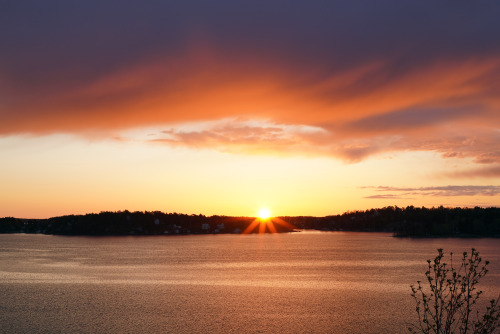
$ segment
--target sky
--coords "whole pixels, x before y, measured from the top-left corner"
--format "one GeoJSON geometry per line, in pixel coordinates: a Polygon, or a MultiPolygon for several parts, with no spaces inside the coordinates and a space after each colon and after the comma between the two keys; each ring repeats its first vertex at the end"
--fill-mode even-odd
{"type": "Polygon", "coordinates": [[[223,1],[126,1],[93,0],[83,1],[5,1],[0,2],[0,217],[42,218],[63,215],[117,210],[174,212],[190,214],[253,216],[264,206],[274,215],[308,215],[321,216],[388,206],[500,206],[500,1],[292,1],[223,1]]]}

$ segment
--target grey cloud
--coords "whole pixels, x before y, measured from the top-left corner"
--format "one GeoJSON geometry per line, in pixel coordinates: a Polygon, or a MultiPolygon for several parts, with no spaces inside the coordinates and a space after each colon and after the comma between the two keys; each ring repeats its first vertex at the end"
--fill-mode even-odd
{"type": "MultiPolygon", "coordinates": [[[[351,131],[369,133],[381,133],[388,132],[403,133],[409,130],[417,130],[422,127],[429,126],[439,125],[440,123],[454,121],[460,118],[469,117],[474,113],[469,109],[452,108],[442,109],[428,109],[414,108],[414,109],[395,111],[379,115],[370,116],[343,125],[345,131],[351,131]]],[[[477,111],[475,115],[477,118],[477,111]]]]}

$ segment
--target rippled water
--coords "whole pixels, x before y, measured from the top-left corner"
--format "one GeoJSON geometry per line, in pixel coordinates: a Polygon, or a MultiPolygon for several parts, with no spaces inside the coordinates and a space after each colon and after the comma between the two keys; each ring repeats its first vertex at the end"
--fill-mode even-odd
{"type": "Polygon", "coordinates": [[[285,234],[247,235],[212,235],[125,237],[73,237],[34,235],[0,235],[0,332],[11,333],[258,333],[405,333],[406,323],[415,319],[414,303],[410,296],[409,285],[424,277],[426,260],[435,256],[437,247],[458,253],[475,246],[491,263],[490,272],[481,284],[487,296],[496,296],[500,290],[500,241],[496,239],[395,239],[388,234],[341,232],[302,232],[285,234]]]}

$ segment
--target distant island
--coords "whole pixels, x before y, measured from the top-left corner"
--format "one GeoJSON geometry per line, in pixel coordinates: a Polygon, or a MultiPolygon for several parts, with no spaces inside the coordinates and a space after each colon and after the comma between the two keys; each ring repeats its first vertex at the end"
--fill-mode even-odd
{"type": "Polygon", "coordinates": [[[254,217],[208,216],[173,213],[165,213],[158,211],[131,212],[127,211],[104,212],[81,215],[69,215],[44,219],[25,219],[10,217],[0,218],[0,233],[34,233],[58,235],[87,235],[91,236],[122,235],[167,235],[200,234],[278,232],[290,232],[302,229],[312,229],[326,231],[346,231],[389,232],[398,237],[500,237],[500,208],[446,208],[442,207],[430,208],[409,206],[405,208],[390,206],[382,208],[363,211],[352,211],[341,214],[322,217],[302,216],[275,217],[268,220],[260,220],[254,217]],[[272,224],[273,228],[256,228],[262,224],[272,224]],[[257,227],[249,230],[249,226],[257,227]],[[288,224],[279,224],[280,221],[288,224]]]}

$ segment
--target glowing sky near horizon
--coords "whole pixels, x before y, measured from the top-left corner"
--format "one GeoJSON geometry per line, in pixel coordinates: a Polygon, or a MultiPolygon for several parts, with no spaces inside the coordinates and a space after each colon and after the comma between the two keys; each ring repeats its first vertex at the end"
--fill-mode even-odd
{"type": "Polygon", "coordinates": [[[325,215],[384,206],[500,206],[500,45],[499,2],[303,1],[185,1],[181,3],[158,2],[89,1],[74,3],[50,0],[2,3],[0,11],[0,216],[39,217],[117,210],[156,210],[171,212],[256,216],[258,209],[266,206],[274,215],[325,215]]]}

